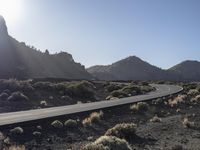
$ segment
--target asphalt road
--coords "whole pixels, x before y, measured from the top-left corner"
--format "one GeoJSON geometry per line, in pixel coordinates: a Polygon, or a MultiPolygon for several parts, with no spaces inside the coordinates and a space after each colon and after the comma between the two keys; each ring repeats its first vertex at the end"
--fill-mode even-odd
{"type": "Polygon", "coordinates": [[[66,106],[56,107],[41,109],[24,111],[5,113],[0,114],[0,126],[18,123],[36,120],[53,117],[83,112],[100,109],[112,107],[126,104],[130,104],[136,102],[142,101],[146,101],[161,97],[162,97],[180,92],[183,88],[179,86],[169,85],[165,85],[151,84],[158,90],[145,94],[146,95],[141,95],[125,98],[124,98],[113,100],[108,101],[108,100],[97,102],[88,103],[71,105],[66,106]]]}

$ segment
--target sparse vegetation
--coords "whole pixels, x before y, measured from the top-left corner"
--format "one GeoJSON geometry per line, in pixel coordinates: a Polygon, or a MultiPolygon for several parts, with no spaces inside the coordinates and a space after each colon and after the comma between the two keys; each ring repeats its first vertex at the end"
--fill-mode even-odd
{"type": "Polygon", "coordinates": [[[130,109],[134,112],[144,112],[148,111],[149,107],[149,105],[145,102],[139,102],[136,104],[134,104],[130,106],[130,109]]]}
{"type": "Polygon", "coordinates": [[[60,129],[63,128],[63,123],[61,121],[57,120],[56,120],[52,122],[51,125],[52,127],[56,129],[60,129]]]}
{"type": "Polygon", "coordinates": [[[170,99],[168,102],[171,107],[172,107],[176,106],[181,103],[185,102],[185,101],[187,97],[186,95],[178,95],[178,96],[173,99],[174,100],[170,99]]]}
{"type": "Polygon", "coordinates": [[[150,118],[150,122],[161,122],[163,120],[156,115],[151,119],[150,118]]]}
{"type": "Polygon", "coordinates": [[[190,91],[186,94],[190,96],[192,96],[190,97],[197,96],[199,93],[199,91],[195,89],[190,89],[192,90],[188,90],[190,91]]]}
{"type": "Polygon", "coordinates": [[[20,127],[16,127],[10,130],[10,134],[13,136],[18,136],[23,134],[24,132],[24,130],[20,127]]]}
{"type": "Polygon", "coordinates": [[[84,150],[132,150],[132,149],[126,140],[122,139],[112,136],[102,136],[93,143],[87,145],[83,148],[81,149],[84,150]]]}
{"type": "Polygon", "coordinates": [[[182,124],[183,122],[184,127],[187,128],[194,128],[194,122],[189,121],[189,119],[188,118],[184,118],[182,124]]]}
{"type": "Polygon", "coordinates": [[[78,124],[76,120],[71,119],[67,119],[69,120],[65,121],[65,124],[64,122],[65,127],[70,128],[76,128],[78,124]]]}
{"type": "Polygon", "coordinates": [[[89,117],[85,118],[82,122],[83,125],[86,126],[91,126],[92,124],[99,123],[103,117],[103,115],[104,115],[102,111],[98,112],[95,112],[91,113],[89,117]]]}
{"type": "Polygon", "coordinates": [[[123,124],[118,124],[116,125],[112,128],[107,130],[107,133],[106,131],[105,135],[110,136],[115,136],[119,138],[123,138],[128,140],[134,137],[135,136],[136,128],[137,130],[137,125],[133,123],[121,123],[123,124]]]}

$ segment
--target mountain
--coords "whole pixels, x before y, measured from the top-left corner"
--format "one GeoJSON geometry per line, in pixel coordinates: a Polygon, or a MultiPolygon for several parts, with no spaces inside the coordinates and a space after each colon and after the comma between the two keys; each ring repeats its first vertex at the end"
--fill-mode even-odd
{"type": "Polygon", "coordinates": [[[177,75],[179,79],[189,81],[200,81],[200,62],[198,61],[187,60],[187,61],[182,62],[169,69],[168,70],[168,71],[173,73],[177,75]]]}
{"type": "Polygon", "coordinates": [[[47,51],[43,53],[37,50],[33,47],[28,46],[23,42],[19,42],[10,36],[9,35],[7,29],[6,23],[3,17],[1,15],[0,17],[0,78],[57,78],[80,79],[91,79],[92,77],[85,69],[85,67],[79,63],[76,63],[73,59],[72,55],[67,53],[68,52],[61,52],[57,54],[51,54],[47,51]]]}
{"type": "Polygon", "coordinates": [[[173,78],[175,78],[173,74],[174,73],[168,72],[150,64],[146,62],[135,56],[130,56],[130,57],[123,59],[114,63],[110,65],[104,66],[94,66],[87,69],[87,71],[93,75],[95,77],[102,80],[170,80],[173,78]]]}

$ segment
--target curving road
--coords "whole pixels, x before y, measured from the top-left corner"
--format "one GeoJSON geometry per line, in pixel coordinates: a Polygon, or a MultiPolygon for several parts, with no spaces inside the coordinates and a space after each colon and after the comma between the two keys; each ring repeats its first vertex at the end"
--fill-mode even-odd
{"type": "Polygon", "coordinates": [[[125,98],[118,99],[114,100],[106,101],[95,102],[82,104],[78,104],[65,106],[41,109],[24,111],[5,113],[0,114],[0,126],[18,123],[36,120],[53,117],[83,112],[100,109],[112,107],[127,104],[135,103],[135,102],[152,100],[153,99],[166,96],[177,93],[183,90],[183,88],[179,86],[171,85],[164,85],[152,84],[151,86],[155,87],[156,89],[157,90],[143,95],[141,95],[125,98]]]}

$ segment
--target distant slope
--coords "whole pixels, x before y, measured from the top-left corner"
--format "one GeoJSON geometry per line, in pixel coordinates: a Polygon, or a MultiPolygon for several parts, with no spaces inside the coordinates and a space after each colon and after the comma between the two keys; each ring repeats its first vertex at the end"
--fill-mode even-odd
{"type": "Polygon", "coordinates": [[[24,43],[23,42],[21,43],[16,40],[10,36],[8,35],[7,28],[4,18],[0,16],[0,78],[43,78],[48,77],[57,78],[80,79],[91,79],[92,77],[85,69],[80,63],[76,63],[73,59],[71,55],[65,52],[63,52],[56,54],[43,53],[35,49],[28,46],[24,43]]]}
{"type": "Polygon", "coordinates": [[[135,56],[131,56],[129,57],[124,59],[107,66],[94,66],[87,69],[87,71],[97,78],[103,80],[159,80],[168,79],[168,80],[172,79],[172,74],[163,70],[148,63],[135,56]]]}
{"type": "Polygon", "coordinates": [[[195,61],[187,60],[188,61],[181,62],[181,63],[176,65],[168,70],[169,71],[176,74],[179,78],[179,79],[183,80],[194,81],[200,81],[200,63],[199,61],[195,61]]]}

